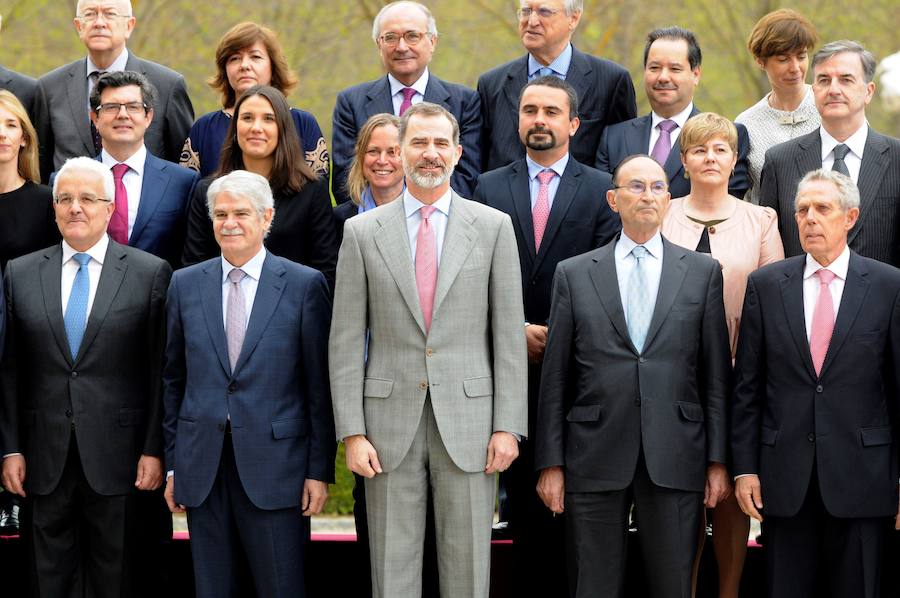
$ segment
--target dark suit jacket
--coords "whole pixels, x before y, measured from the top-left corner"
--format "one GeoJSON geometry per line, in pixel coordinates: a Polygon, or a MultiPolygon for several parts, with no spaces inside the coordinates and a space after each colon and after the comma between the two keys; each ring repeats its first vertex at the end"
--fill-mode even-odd
{"type": "MultiPolygon", "coordinates": [[[[49,72],[39,79],[35,105],[35,123],[40,143],[42,181],[46,182],[52,172],[60,168],[66,159],[75,156],[95,156],[95,151],[91,135],[87,91],[86,57],[49,72]]],[[[156,87],[158,94],[153,120],[145,135],[145,144],[149,152],[171,162],[179,163],[181,151],[193,121],[194,112],[182,75],[161,65],[141,59],[130,52],[125,69],[142,73],[156,87]]]]}
{"type": "Polygon", "coordinates": [[[737,350],[731,431],[735,474],[756,474],[760,476],[765,516],[790,517],[799,511],[806,495],[814,465],[825,509],[834,517],[880,517],[896,514],[898,501],[897,436],[898,394],[900,383],[900,270],[851,252],[848,273],[830,344],[820,375],[815,374],[807,340],[803,302],[803,277],[805,253],[762,268],[750,274],[744,305],[737,350]]]}
{"type": "Polygon", "coordinates": [[[233,372],[230,365],[222,311],[222,269],[220,256],[176,272],[168,292],[168,328],[164,382],[166,458],[167,468],[175,471],[176,502],[196,508],[206,499],[216,478],[223,444],[226,419],[230,416],[235,463],[244,489],[255,507],[272,510],[299,506],[305,478],[334,482],[335,437],[327,365],[327,342],[332,312],[329,293],[323,274],[267,252],[241,352],[233,372]]]}
{"type": "Polygon", "coordinates": [[[37,81],[32,78],[10,70],[0,65],[0,89],[6,89],[15,95],[24,106],[34,125],[34,103],[37,87],[37,81]]]}
{"type": "MultiPolygon", "coordinates": [[[[332,183],[332,193],[339,204],[350,200],[345,187],[352,160],[358,133],[368,118],[379,113],[394,113],[389,81],[386,75],[381,78],[345,89],[338,94],[333,114],[332,151],[333,176],[332,183]]],[[[451,179],[451,185],[456,192],[466,198],[471,197],[480,168],[479,132],[482,126],[482,118],[479,98],[475,91],[461,85],[441,80],[430,71],[423,100],[444,106],[457,119],[460,129],[460,143],[463,148],[463,153],[451,179]]]]}
{"type": "MultiPolygon", "coordinates": [[[[574,48],[566,81],[574,87],[578,95],[581,124],[570,145],[570,152],[581,164],[592,164],[604,129],[610,125],[636,117],[635,92],[629,73],[618,64],[583,53],[574,48]]],[[[499,66],[481,75],[477,85],[484,121],[481,140],[482,171],[486,172],[506,165],[525,156],[525,149],[518,136],[518,103],[521,90],[527,82],[527,55],[499,66]]]]}
{"type": "Polygon", "coordinates": [[[172,272],[166,261],[110,240],[98,287],[78,356],[72,360],[66,335],[61,302],[62,247],[58,245],[9,261],[5,276],[8,326],[5,355],[0,373],[3,391],[0,418],[0,443],[7,452],[22,452],[27,462],[26,492],[42,495],[52,493],[61,478],[69,447],[70,432],[75,434],[84,474],[93,491],[103,495],[117,495],[132,492],[140,454],[162,457],[162,369],[165,328],[165,293],[172,272]]]}
{"type": "Polygon", "coordinates": [[[731,364],[722,293],[721,266],[708,256],[684,249],[664,240],[662,274],[655,308],[642,354],[638,354],[630,340],[617,282],[614,243],[559,263],[555,277],[548,340],[544,359],[535,452],[536,470],[561,465],[565,471],[567,492],[592,492],[624,489],[631,484],[640,452],[655,485],[682,491],[703,492],[708,462],[726,462],[727,410],[731,364]]]}
{"type": "MultiPolygon", "coordinates": [[[[858,183],[860,195],[860,213],[858,223],[848,232],[848,243],[851,249],[861,255],[900,267],[900,140],[880,134],[869,128],[858,183]]],[[[761,189],[760,204],[776,210],[786,257],[803,254],[799,238],[799,232],[794,215],[794,203],[798,183],[806,173],[822,167],[820,129],[811,133],[773,147],[767,151],[761,177],[761,189]]]]}
{"type": "MultiPolygon", "coordinates": [[[[651,132],[652,118],[650,114],[608,127],[604,132],[598,147],[594,164],[596,168],[612,174],[623,159],[633,154],[647,154],[651,132]]],[[[729,193],[739,199],[743,198],[750,185],[748,155],[750,147],[749,137],[746,128],[741,124],[735,124],[738,134],[738,159],[733,173],[729,181],[729,193]]],[[[669,191],[672,198],[684,197],[690,193],[690,181],[686,178],[680,155],[680,134],[674,143],[664,167],[669,180],[669,191]]],[[[701,111],[695,105],[690,116],[698,115],[701,111]]]]}

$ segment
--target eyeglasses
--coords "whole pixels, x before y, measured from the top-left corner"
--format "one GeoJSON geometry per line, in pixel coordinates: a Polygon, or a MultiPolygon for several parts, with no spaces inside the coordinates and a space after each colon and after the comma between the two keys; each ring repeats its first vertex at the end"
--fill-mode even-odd
{"type": "Polygon", "coordinates": [[[114,21],[121,18],[125,18],[126,19],[131,18],[131,15],[121,15],[115,11],[105,11],[87,10],[82,15],[75,17],[80,21],[87,24],[95,22],[102,16],[105,21],[114,21]]]}
{"type": "MultiPolygon", "coordinates": [[[[636,195],[643,195],[648,188],[647,184],[642,181],[633,180],[624,185],[616,186],[613,189],[626,189],[630,192],[636,195]]],[[[655,181],[649,185],[649,188],[652,195],[659,196],[664,195],[667,191],[667,184],[662,181],[655,181]]]]}
{"type": "Polygon", "coordinates": [[[379,38],[386,46],[396,46],[399,42],[401,38],[405,41],[408,46],[415,46],[419,44],[424,37],[432,37],[433,33],[411,30],[410,30],[403,33],[402,35],[395,32],[389,32],[382,35],[379,38]]]}
{"type": "Polygon", "coordinates": [[[59,205],[65,207],[70,207],[76,202],[82,207],[86,206],[91,207],[101,203],[110,203],[111,200],[104,198],[100,198],[89,195],[82,196],[60,195],[54,199],[54,202],[59,205]]]}
{"type": "Polygon", "coordinates": [[[529,7],[522,7],[515,11],[520,20],[528,20],[535,12],[540,19],[548,19],[560,12],[558,9],[553,9],[545,7],[540,7],[536,9],[533,9],[529,7]]]}
{"type": "Polygon", "coordinates": [[[137,115],[147,110],[148,106],[141,102],[129,102],[127,103],[104,103],[99,105],[95,108],[95,112],[110,116],[118,115],[122,107],[125,107],[126,112],[131,115],[137,115]]]}

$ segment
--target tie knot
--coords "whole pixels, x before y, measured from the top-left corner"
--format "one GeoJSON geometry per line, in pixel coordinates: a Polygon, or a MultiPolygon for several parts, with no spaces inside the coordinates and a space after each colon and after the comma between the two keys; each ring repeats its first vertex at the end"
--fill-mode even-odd
{"type": "Polygon", "coordinates": [[[73,259],[82,267],[86,266],[89,262],[91,260],[91,256],[85,253],[75,253],[73,259]]]}
{"type": "Polygon", "coordinates": [[[636,245],[632,250],[632,255],[638,260],[645,258],[649,255],[649,251],[645,247],[641,245],[636,245]]]}
{"type": "Polygon", "coordinates": [[[675,130],[678,126],[676,122],[669,119],[667,119],[660,122],[657,126],[661,131],[665,131],[666,133],[670,133],[675,130]]]}
{"type": "Polygon", "coordinates": [[[833,152],[835,160],[844,160],[847,154],[849,153],[850,149],[847,145],[843,144],[839,144],[834,147],[833,152]]]}
{"type": "Polygon", "coordinates": [[[414,96],[417,92],[414,88],[406,87],[401,90],[404,100],[408,102],[411,102],[414,96]]]}
{"type": "Polygon", "coordinates": [[[556,173],[551,170],[543,170],[537,174],[537,178],[538,178],[541,185],[548,185],[551,180],[552,180],[556,173]]]}
{"type": "Polygon", "coordinates": [[[836,276],[834,272],[824,268],[820,268],[817,272],[821,285],[829,285],[836,276]]]}
{"type": "Polygon", "coordinates": [[[112,171],[115,179],[121,180],[126,172],[129,170],[129,165],[122,163],[118,163],[120,164],[116,164],[112,167],[112,171]]]}
{"type": "Polygon", "coordinates": [[[423,220],[426,220],[432,215],[436,208],[430,205],[428,206],[422,206],[420,209],[420,213],[423,220]]]}
{"type": "Polygon", "coordinates": [[[92,72],[91,72],[89,76],[90,79],[95,83],[96,83],[100,76],[105,75],[107,71],[96,70],[92,72]]]}
{"type": "Polygon", "coordinates": [[[231,283],[240,283],[246,275],[244,271],[238,268],[234,268],[228,273],[228,278],[231,283]]]}

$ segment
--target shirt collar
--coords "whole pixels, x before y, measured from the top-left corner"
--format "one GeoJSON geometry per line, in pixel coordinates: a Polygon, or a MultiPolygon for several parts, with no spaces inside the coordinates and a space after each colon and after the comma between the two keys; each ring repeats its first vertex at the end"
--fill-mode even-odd
{"type": "MultiPolygon", "coordinates": [[[[138,175],[141,176],[143,173],[147,152],[146,147],[142,144],[138,150],[128,158],[121,163],[125,164],[138,175]]],[[[106,166],[110,168],[120,163],[107,152],[105,148],[101,152],[101,162],[106,166]]]]}
{"type": "MultiPolygon", "coordinates": [[[[258,253],[242,266],[239,267],[246,275],[257,281],[260,280],[262,268],[266,257],[266,250],[263,245],[258,253]]],[[[222,254],[221,258],[222,270],[222,283],[225,283],[230,272],[238,266],[232,265],[222,254]]]]}
{"type": "MultiPolygon", "coordinates": [[[[634,242],[623,230],[615,248],[615,255],[616,259],[622,259],[628,255],[638,243],[634,242]]],[[[642,244],[648,251],[651,256],[658,259],[662,257],[663,246],[661,233],[658,229],[657,232],[646,242],[642,244]]]]}
{"type": "Polygon", "coordinates": [[[658,124],[664,120],[672,120],[678,125],[679,129],[683,128],[686,122],[689,118],[694,108],[692,101],[686,107],[686,108],[677,114],[667,119],[651,111],[651,128],[656,128],[658,124]]]}
{"type": "Polygon", "coordinates": [[[814,275],[817,271],[824,268],[829,270],[842,280],[846,281],[849,265],[850,252],[849,247],[845,246],[841,254],[830,264],[826,267],[821,266],[811,255],[807,253],[803,277],[804,281],[814,275]]]}
{"type": "Polygon", "coordinates": [[[864,148],[866,142],[868,130],[868,125],[865,121],[862,126],[847,139],[843,142],[840,142],[830,135],[823,126],[819,127],[821,139],[822,160],[832,153],[835,146],[841,143],[847,145],[851,152],[856,156],[862,159],[864,148]]]}
{"type": "MultiPolygon", "coordinates": [[[[571,62],[573,52],[571,43],[568,43],[562,53],[558,56],[546,67],[552,70],[559,75],[564,77],[567,75],[571,62]]],[[[536,72],[545,67],[529,53],[528,56],[528,77],[532,77],[536,72]]]]}
{"type": "Polygon", "coordinates": [[[417,93],[424,97],[429,77],[429,72],[427,66],[423,73],[418,80],[408,87],[395,78],[392,74],[388,73],[388,79],[390,86],[392,97],[401,92],[404,88],[409,87],[413,88],[417,93]]]}
{"type": "Polygon", "coordinates": [[[127,48],[123,48],[123,49],[119,56],[105,69],[101,69],[92,62],[90,55],[87,56],[86,69],[86,77],[89,77],[94,71],[113,72],[123,71],[125,70],[129,54],[127,48]]]}
{"type": "Polygon", "coordinates": [[[109,237],[105,233],[92,247],[85,251],[81,252],[76,250],[64,240],[62,242],[62,250],[63,254],[62,261],[63,264],[67,263],[76,253],[86,253],[94,260],[98,262],[102,267],[109,244],[109,237]]]}
{"type": "MultiPolygon", "coordinates": [[[[408,218],[422,207],[426,205],[417,199],[410,193],[408,189],[405,189],[402,197],[404,205],[405,217],[408,218]]],[[[432,205],[438,211],[449,217],[449,213],[452,193],[450,188],[432,205]]]]}
{"type": "Polygon", "coordinates": [[[530,180],[534,180],[541,171],[546,170],[552,170],[561,178],[567,165],[569,158],[569,154],[567,153],[556,162],[546,167],[539,164],[526,154],[526,161],[528,168],[528,172],[530,180]]]}

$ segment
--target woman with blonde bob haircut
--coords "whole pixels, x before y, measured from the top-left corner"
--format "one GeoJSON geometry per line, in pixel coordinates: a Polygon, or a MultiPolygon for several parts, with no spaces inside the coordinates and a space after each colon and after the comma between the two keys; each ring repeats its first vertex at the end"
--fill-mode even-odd
{"type": "MultiPolygon", "coordinates": [[[[732,355],[734,360],[741,314],[748,276],[759,267],[783,259],[784,253],[777,226],[777,216],[773,209],[750,204],[728,194],[728,182],[737,160],[737,130],[731,121],[715,113],[702,113],[688,119],[679,136],[682,163],[691,184],[689,195],[670,201],[662,226],[662,234],[666,239],[685,248],[709,254],[722,265],[724,304],[732,355]]],[[[719,569],[719,598],[737,598],[749,532],[749,518],[744,515],[732,493],[716,505],[706,504],[713,510],[713,545],[719,569]]],[[[700,532],[705,539],[705,526],[700,532]]]]}

